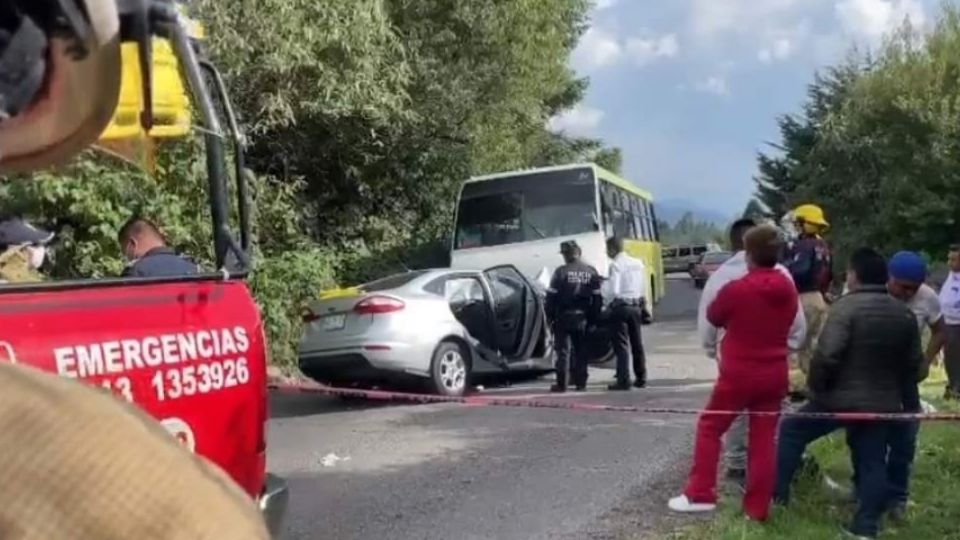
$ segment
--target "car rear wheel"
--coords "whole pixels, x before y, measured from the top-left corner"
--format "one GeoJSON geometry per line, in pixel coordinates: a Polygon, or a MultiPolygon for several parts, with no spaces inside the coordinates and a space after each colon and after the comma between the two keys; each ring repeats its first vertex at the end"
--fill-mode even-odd
{"type": "Polygon", "coordinates": [[[470,364],[464,347],[457,343],[450,341],[444,341],[438,346],[433,355],[431,366],[431,380],[434,391],[439,394],[449,396],[462,396],[467,388],[470,372],[470,364]]]}

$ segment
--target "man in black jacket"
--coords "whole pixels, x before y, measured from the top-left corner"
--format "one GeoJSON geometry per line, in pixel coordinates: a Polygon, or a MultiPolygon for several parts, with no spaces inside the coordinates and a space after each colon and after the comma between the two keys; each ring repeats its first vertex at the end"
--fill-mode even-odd
{"type": "MultiPolygon", "coordinates": [[[[842,412],[897,413],[915,405],[919,398],[915,389],[919,379],[923,358],[916,318],[904,303],[889,295],[886,288],[888,273],[885,259],[872,249],[862,248],[852,255],[848,269],[848,285],[851,292],[833,305],[811,361],[808,382],[811,393],[811,400],[800,412],[842,412]]],[[[784,504],[788,501],[790,484],[806,447],[812,442],[842,427],[847,428],[847,437],[858,478],[858,508],[849,532],[860,538],[874,538],[878,532],[880,519],[890,503],[886,471],[886,443],[888,423],[880,421],[841,422],[826,419],[786,418],[781,425],[778,447],[778,473],[776,499],[784,504]]]]}

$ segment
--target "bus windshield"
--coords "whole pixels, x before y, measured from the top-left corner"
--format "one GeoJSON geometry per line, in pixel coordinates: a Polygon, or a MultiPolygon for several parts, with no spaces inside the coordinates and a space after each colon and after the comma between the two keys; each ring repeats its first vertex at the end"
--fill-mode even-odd
{"type": "Polygon", "coordinates": [[[596,214],[596,190],[594,174],[591,168],[582,168],[526,174],[465,183],[458,208],[455,243],[455,249],[464,249],[493,246],[580,234],[599,230],[596,214]]]}

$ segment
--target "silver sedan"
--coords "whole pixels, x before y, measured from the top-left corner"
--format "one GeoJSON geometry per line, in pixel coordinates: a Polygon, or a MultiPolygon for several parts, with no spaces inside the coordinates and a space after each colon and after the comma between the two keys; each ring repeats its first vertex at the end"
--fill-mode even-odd
{"type": "Polygon", "coordinates": [[[511,266],[499,266],[483,271],[469,271],[445,269],[406,272],[356,287],[326,292],[304,312],[304,330],[299,349],[299,365],[304,374],[323,383],[345,385],[388,383],[405,378],[429,382],[433,391],[446,395],[463,395],[473,374],[553,369],[552,343],[544,314],[542,290],[511,266]]]}

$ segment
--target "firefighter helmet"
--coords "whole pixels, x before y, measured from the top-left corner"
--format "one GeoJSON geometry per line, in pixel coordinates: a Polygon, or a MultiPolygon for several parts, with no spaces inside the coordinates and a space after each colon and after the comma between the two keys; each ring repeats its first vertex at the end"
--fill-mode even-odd
{"type": "Polygon", "coordinates": [[[825,228],[829,227],[829,224],[826,220],[823,210],[819,206],[812,204],[804,204],[795,208],[792,213],[796,221],[801,221],[805,223],[819,226],[825,228]]]}

